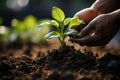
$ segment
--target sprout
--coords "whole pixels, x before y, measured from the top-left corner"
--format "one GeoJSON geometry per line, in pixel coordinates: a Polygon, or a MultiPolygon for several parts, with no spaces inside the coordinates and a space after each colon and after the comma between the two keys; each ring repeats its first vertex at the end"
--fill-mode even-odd
{"type": "Polygon", "coordinates": [[[55,28],[57,29],[54,31],[52,31],[46,34],[45,37],[47,40],[53,39],[54,38],[58,38],[61,44],[61,47],[65,46],[64,39],[65,41],[65,39],[68,35],[72,35],[77,34],[77,31],[75,29],[71,29],[71,26],[75,26],[79,25],[83,23],[84,22],[80,20],[76,17],[70,18],[65,18],[65,15],[63,11],[61,11],[63,10],[57,7],[53,7],[52,10],[52,17],[53,19],[46,22],[42,23],[37,26],[37,29],[40,30],[43,28],[45,28],[46,25],[50,25],[54,27],[55,28]]]}

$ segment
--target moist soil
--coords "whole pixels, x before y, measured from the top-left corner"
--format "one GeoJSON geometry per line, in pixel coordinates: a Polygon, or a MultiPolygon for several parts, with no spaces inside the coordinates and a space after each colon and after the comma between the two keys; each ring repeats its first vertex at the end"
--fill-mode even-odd
{"type": "MultiPolygon", "coordinates": [[[[8,51],[8,53],[5,53],[3,49],[0,49],[0,53],[2,54],[3,53],[5,55],[1,55],[0,58],[0,80],[120,80],[120,55],[117,55],[109,53],[104,54],[104,56],[95,55],[94,53],[90,51],[86,52],[82,52],[79,50],[74,49],[74,47],[72,46],[66,46],[63,48],[54,49],[45,53],[40,51],[37,52],[37,55],[34,59],[33,56],[31,53],[33,49],[32,48],[34,47],[30,47],[24,50],[22,56],[17,57],[12,54],[14,53],[8,51]]],[[[15,51],[14,47],[9,50],[15,51]]],[[[19,54],[18,52],[14,54],[19,54]]],[[[16,50],[18,50],[17,48],[16,50]]]]}

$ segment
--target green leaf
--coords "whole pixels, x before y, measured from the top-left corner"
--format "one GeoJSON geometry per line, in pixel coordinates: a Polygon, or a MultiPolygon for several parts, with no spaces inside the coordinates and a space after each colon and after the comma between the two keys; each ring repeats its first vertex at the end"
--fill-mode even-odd
{"type": "Polygon", "coordinates": [[[51,24],[56,27],[58,28],[59,26],[58,22],[55,20],[51,20],[51,24]]]}
{"type": "Polygon", "coordinates": [[[63,11],[59,8],[57,7],[53,7],[52,10],[52,17],[58,21],[61,22],[65,19],[65,15],[63,11]]]}
{"type": "Polygon", "coordinates": [[[71,19],[69,25],[69,27],[80,25],[81,23],[79,19],[80,18],[75,17],[71,19]]]}
{"type": "Polygon", "coordinates": [[[53,31],[45,35],[45,38],[49,40],[53,38],[60,37],[60,36],[59,32],[55,31],[53,31]]]}
{"type": "Polygon", "coordinates": [[[43,23],[42,23],[38,25],[37,24],[37,28],[36,26],[37,30],[41,30],[42,28],[46,26],[50,26],[52,24],[49,22],[45,22],[43,23]]]}
{"type": "Polygon", "coordinates": [[[77,34],[77,31],[74,29],[67,29],[64,34],[68,35],[72,34],[71,35],[77,34]]]}
{"type": "Polygon", "coordinates": [[[64,21],[64,25],[66,25],[70,22],[71,18],[66,18],[64,21]]]}

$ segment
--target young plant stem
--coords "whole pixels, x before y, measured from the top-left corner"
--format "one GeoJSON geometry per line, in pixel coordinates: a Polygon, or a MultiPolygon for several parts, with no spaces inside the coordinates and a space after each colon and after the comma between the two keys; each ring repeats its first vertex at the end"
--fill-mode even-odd
{"type": "Polygon", "coordinates": [[[60,33],[59,31],[60,35],[60,36],[59,40],[61,44],[62,49],[65,45],[64,40],[65,39],[64,32],[64,26],[62,22],[60,22],[60,33]]]}
{"type": "Polygon", "coordinates": [[[58,38],[60,42],[61,48],[63,48],[65,44],[63,39],[59,37],[58,38]]]}

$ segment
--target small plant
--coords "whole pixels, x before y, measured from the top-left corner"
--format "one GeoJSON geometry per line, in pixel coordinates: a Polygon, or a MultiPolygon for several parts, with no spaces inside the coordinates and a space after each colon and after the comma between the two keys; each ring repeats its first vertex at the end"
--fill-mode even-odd
{"type": "Polygon", "coordinates": [[[59,40],[61,44],[61,47],[65,46],[64,39],[65,41],[66,36],[71,35],[77,34],[77,31],[75,29],[71,29],[71,26],[74,26],[79,25],[85,22],[83,22],[83,21],[78,19],[77,17],[69,18],[65,18],[65,14],[64,13],[61,9],[57,7],[53,7],[52,10],[52,18],[54,18],[46,22],[42,23],[39,25],[37,27],[38,30],[42,30],[40,29],[45,27],[45,25],[50,25],[56,28],[56,30],[48,33],[45,35],[45,37],[48,41],[49,40],[53,38],[56,38],[56,36],[59,40]]]}

